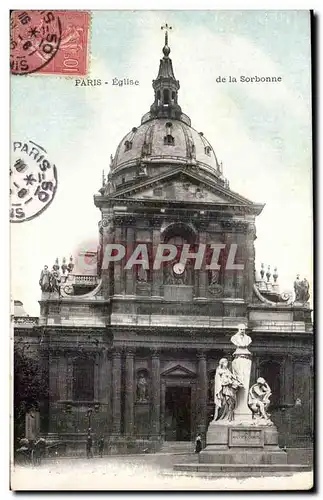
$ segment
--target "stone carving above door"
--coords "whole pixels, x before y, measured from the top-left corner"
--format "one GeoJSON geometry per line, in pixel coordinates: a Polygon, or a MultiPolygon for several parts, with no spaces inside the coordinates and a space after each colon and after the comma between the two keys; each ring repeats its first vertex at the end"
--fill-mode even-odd
{"type": "Polygon", "coordinates": [[[196,377],[196,373],[193,372],[185,367],[178,364],[173,367],[169,368],[163,372],[161,374],[162,377],[196,377]]]}

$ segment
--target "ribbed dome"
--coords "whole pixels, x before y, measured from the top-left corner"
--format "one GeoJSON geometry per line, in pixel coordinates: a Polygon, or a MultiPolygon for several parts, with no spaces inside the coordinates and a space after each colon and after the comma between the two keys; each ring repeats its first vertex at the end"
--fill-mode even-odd
{"type": "Polygon", "coordinates": [[[212,147],[203,134],[198,132],[182,121],[158,118],[144,123],[137,128],[134,128],[123,138],[118,147],[111,168],[111,173],[115,174],[126,168],[136,165],[140,162],[148,163],[147,165],[156,163],[161,164],[195,164],[210,171],[214,174],[220,174],[220,167],[212,147]]]}

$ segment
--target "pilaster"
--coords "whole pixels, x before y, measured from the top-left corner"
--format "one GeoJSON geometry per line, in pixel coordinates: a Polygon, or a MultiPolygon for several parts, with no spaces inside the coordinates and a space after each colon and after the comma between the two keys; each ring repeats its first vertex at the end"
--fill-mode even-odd
{"type": "Polygon", "coordinates": [[[198,365],[197,369],[198,373],[198,386],[197,390],[198,408],[197,417],[198,415],[197,430],[204,437],[206,432],[207,418],[207,407],[208,393],[207,395],[208,388],[207,365],[206,352],[203,350],[199,350],[197,353],[198,365]]]}
{"type": "Polygon", "coordinates": [[[135,349],[131,348],[127,348],[125,354],[125,432],[127,436],[133,436],[134,420],[134,361],[135,349]]]}
{"type": "Polygon", "coordinates": [[[121,350],[118,348],[114,348],[112,354],[112,385],[113,389],[112,408],[112,433],[115,435],[120,435],[121,413],[121,350]]]}
{"type": "Polygon", "coordinates": [[[153,350],[151,356],[151,361],[152,383],[152,432],[153,436],[158,437],[160,434],[160,354],[158,350],[153,350]]]}

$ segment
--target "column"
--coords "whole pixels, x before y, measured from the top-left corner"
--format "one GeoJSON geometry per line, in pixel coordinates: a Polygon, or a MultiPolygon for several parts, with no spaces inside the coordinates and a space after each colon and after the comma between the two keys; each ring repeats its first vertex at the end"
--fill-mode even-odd
{"type": "MultiPolygon", "coordinates": [[[[224,298],[231,298],[235,296],[234,279],[235,281],[235,271],[231,269],[227,269],[227,261],[229,253],[231,249],[231,246],[234,241],[233,235],[231,226],[225,229],[229,232],[225,232],[224,239],[225,247],[224,251],[226,256],[223,260],[224,270],[223,268],[224,282],[224,298]]],[[[229,316],[229,310],[226,310],[224,315],[229,316]]]]}
{"type": "Polygon", "coordinates": [[[289,404],[294,404],[294,397],[293,362],[293,356],[288,353],[284,359],[283,370],[283,385],[284,403],[289,404]]]}
{"type": "Polygon", "coordinates": [[[105,415],[105,431],[111,428],[111,397],[112,383],[111,364],[111,360],[109,357],[109,353],[108,349],[104,348],[101,354],[100,359],[100,384],[99,399],[104,411],[105,415]]]}
{"type": "Polygon", "coordinates": [[[104,348],[101,354],[100,359],[100,381],[99,398],[100,402],[105,403],[110,403],[111,393],[110,389],[111,387],[111,362],[109,358],[109,353],[108,349],[104,348]]]}
{"type": "Polygon", "coordinates": [[[245,272],[246,262],[248,258],[246,250],[246,236],[241,228],[236,233],[237,250],[236,254],[235,263],[237,264],[241,264],[244,266],[243,270],[235,270],[235,291],[236,289],[235,298],[244,298],[244,286],[245,276],[244,278],[245,272]]]}
{"type": "Polygon", "coordinates": [[[134,418],[134,361],[135,349],[127,348],[126,352],[125,365],[125,428],[125,432],[127,436],[133,436],[134,418]]]}
{"type": "Polygon", "coordinates": [[[51,401],[56,401],[58,398],[58,358],[56,354],[50,352],[49,357],[49,397],[51,401]]]}
{"type": "Polygon", "coordinates": [[[113,285],[112,287],[113,280],[111,279],[113,275],[113,263],[110,263],[107,267],[107,263],[105,260],[105,256],[106,246],[112,243],[114,239],[114,227],[113,214],[110,208],[106,211],[104,208],[102,211],[102,218],[100,230],[100,234],[102,231],[102,266],[101,270],[102,286],[102,291],[105,296],[110,296],[113,292],[113,285]]]}
{"type": "Polygon", "coordinates": [[[254,241],[256,237],[256,231],[254,223],[250,223],[247,231],[246,238],[246,253],[245,274],[244,272],[245,278],[245,297],[244,297],[247,302],[251,302],[253,297],[253,289],[255,270],[255,254],[254,241]]]}
{"type": "Polygon", "coordinates": [[[100,372],[100,353],[95,353],[94,358],[94,401],[99,401],[99,396],[100,372]]]}
{"type": "Polygon", "coordinates": [[[48,430],[50,433],[57,432],[57,422],[58,418],[57,413],[57,407],[56,403],[58,395],[58,382],[57,378],[58,374],[58,360],[57,356],[53,353],[49,353],[49,426],[48,430]]]}
{"type": "MultiPolygon", "coordinates": [[[[126,283],[126,294],[129,295],[134,295],[135,293],[135,285],[136,281],[134,265],[133,267],[132,265],[131,269],[125,271],[126,277],[125,275],[126,283]]],[[[132,227],[127,227],[126,230],[126,253],[127,261],[132,254],[134,249],[134,243],[135,239],[134,228],[132,227]]]]}
{"type": "Polygon", "coordinates": [[[152,371],[152,435],[157,438],[160,434],[160,363],[159,352],[156,350],[152,350],[152,359],[151,363],[152,371]]]}
{"type": "Polygon", "coordinates": [[[253,358],[251,368],[250,383],[250,387],[254,384],[259,376],[259,363],[260,359],[256,352],[254,350],[253,353],[253,358]]]}
{"type": "Polygon", "coordinates": [[[115,435],[120,435],[121,411],[121,350],[118,348],[114,348],[112,355],[112,386],[113,390],[112,397],[112,433],[115,435]]]}
{"type": "Polygon", "coordinates": [[[70,352],[67,358],[67,375],[66,379],[67,387],[67,400],[69,400],[69,401],[73,400],[73,356],[70,352]]]}
{"type": "MultiPolygon", "coordinates": [[[[207,271],[205,268],[205,256],[200,270],[193,271],[194,275],[195,278],[196,276],[196,271],[198,272],[199,280],[199,297],[207,297],[207,292],[208,278],[207,271]]],[[[199,244],[206,244],[206,233],[204,230],[199,232],[199,244]]],[[[194,265],[195,267],[195,260],[193,260],[194,265]]]]}
{"type": "Polygon", "coordinates": [[[206,352],[202,350],[197,352],[198,366],[198,381],[197,394],[198,404],[197,419],[198,419],[197,426],[197,432],[201,433],[202,437],[204,438],[206,432],[207,416],[207,402],[208,396],[207,392],[208,388],[207,367],[206,352]]]}
{"type": "MultiPolygon", "coordinates": [[[[114,294],[119,295],[123,293],[124,292],[123,283],[123,275],[124,259],[115,262],[114,265],[114,294]]],[[[120,244],[124,244],[124,243],[122,239],[122,228],[118,226],[115,230],[115,243],[120,244]]]]}
{"type": "MultiPolygon", "coordinates": [[[[39,353],[40,355],[40,365],[41,377],[46,387],[48,388],[48,367],[49,369],[48,360],[48,354],[47,347],[40,345],[39,353]]],[[[48,433],[48,421],[47,417],[48,409],[48,402],[43,397],[40,402],[40,429],[42,433],[48,433]]]]}
{"type": "Polygon", "coordinates": [[[67,357],[66,359],[67,354],[63,351],[61,351],[59,356],[58,363],[58,399],[61,400],[66,400],[67,398],[67,383],[66,385],[67,377],[67,357]]]}
{"type": "MultiPolygon", "coordinates": [[[[152,289],[152,295],[155,296],[161,296],[161,287],[163,283],[163,270],[161,265],[161,268],[157,270],[152,269],[152,282],[153,280],[152,289]]],[[[160,228],[154,228],[153,231],[153,243],[152,241],[153,249],[152,248],[153,255],[153,260],[155,259],[157,248],[160,242],[160,228]]]]}

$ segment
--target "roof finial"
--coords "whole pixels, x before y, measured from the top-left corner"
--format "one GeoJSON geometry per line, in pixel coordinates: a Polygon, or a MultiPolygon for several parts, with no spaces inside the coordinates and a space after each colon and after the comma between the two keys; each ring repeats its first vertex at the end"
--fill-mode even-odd
{"type": "Polygon", "coordinates": [[[172,28],[172,26],[170,26],[166,23],[160,28],[163,30],[165,30],[165,44],[163,48],[163,53],[165,57],[168,57],[170,53],[170,49],[168,45],[168,30],[171,30],[172,28]]]}

